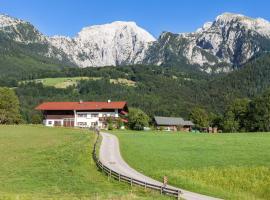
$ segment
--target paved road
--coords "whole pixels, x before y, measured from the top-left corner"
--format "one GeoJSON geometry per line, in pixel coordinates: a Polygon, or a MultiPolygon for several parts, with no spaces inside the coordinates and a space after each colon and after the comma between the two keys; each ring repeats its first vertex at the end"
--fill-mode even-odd
{"type": "MultiPolygon", "coordinates": [[[[160,182],[144,175],[138,172],[132,168],[125,162],[121,156],[119,147],[119,143],[117,137],[111,134],[107,133],[101,133],[102,137],[102,139],[99,156],[101,162],[106,166],[119,173],[141,181],[162,186],[163,184],[160,182]]],[[[217,200],[217,198],[210,197],[203,195],[187,191],[180,188],[178,188],[171,186],[167,186],[167,187],[181,190],[183,194],[182,193],[181,197],[187,200],[217,200]]]]}

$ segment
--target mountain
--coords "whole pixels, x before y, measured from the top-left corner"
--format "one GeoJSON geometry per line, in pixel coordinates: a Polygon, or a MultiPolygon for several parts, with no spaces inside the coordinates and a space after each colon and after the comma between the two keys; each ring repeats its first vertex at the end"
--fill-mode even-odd
{"type": "Polygon", "coordinates": [[[218,72],[222,71],[227,72],[239,67],[254,57],[270,50],[270,22],[260,18],[256,19],[250,18],[242,15],[229,13],[224,13],[216,18],[215,21],[205,23],[203,27],[192,33],[186,33],[176,34],[168,32],[164,32],[154,44],[150,47],[144,60],[144,63],[148,63],[160,65],[177,64],[185,62],[198,66],[202,70],[209,72],[213,71],[218,72]]]}
{"type": "Polygon", "coordinates": [[[68,60],[66,55],[58,49],[51,45],[47,37],[38,31],[34,26],[27,22],[5,15],[0,15],[0,78],[6,82],[11,82],[14,78],[19,78],[23,79],[31,77],[29,74],[39,73],[43,73],[51,70],[60,69],[64,66],[76,66],[68,60]]]}
{"type": "MultiPolygon", "coordinates": [[[[29,49],[33,54],[54,59],[81,67],[112,66],[137,63],[137,62],[141,62],[150,43],[156,40],[154,37],[143,29],[138,26],[133,22],[124,22],[118,21],[108,24],[86,27],[81,30],[76,37],[72,38],[61,36],[48,37],[39,32],[34,26],[27,22],[5,15],[0,15],[0,36],[2,36],[3,40],[8,40],[11,42],[15,42],[17,45],[24,46],[24,49],[29,49]]],[[[5,48],[6,53],[10,48],[5,48]]],[[[3,49],[5,45],[1,45],[3,49]]]]}
{"type": "MultiPolygon", "coordinates": [[[[108,24],[85,27],[73,38],[62,36],[57,36],[49,37],[44,35],[28,22],[5,15],[0,15],[0,73],[2,68],[5,67],[1,61],[4,57],[8,57],[11,61],[15,59],[20,59],[20,55],[27,60],[35,59],[35,63],[44,62],[53,66],[75,66],[83,68],[88,67],[113,66],[139,64],[147,64],[171,66],[177,66],[182,69],[201,70],[209,73],[228,72],[241,67],[244,64],[257,57],[270,51],[270,23],[262,18],[254,19],[239,14],[225,13],[216,18],[213,22],[206,22],[203,27],[192,33],[182,33],[178,34],[167,32],[162,33],[157,41],[151,34],[137,25],[133,22],[124,22],[118,21],[108,24]]],[[[19,66],[28,68],[29,62],[19,66]]],[[[9,62],[8,66],[12,66],[12,62],[9,62]]]]}
{"type": "Polygon", "coordinates": [[[70,38],[59,36],[57,36],[50,38],[51,44],[57,48],[63,50],[74,63],[81,67],[98,66],[103,66],[133,64],[139,62],[144,58],[145,52],[151,42],[155,41],[155,38],[147,32],[138,26],[133,22],[125,22],[117,21],[110,24],[99,25],[87,27],[82,29],[75,38],[70,38]]]}

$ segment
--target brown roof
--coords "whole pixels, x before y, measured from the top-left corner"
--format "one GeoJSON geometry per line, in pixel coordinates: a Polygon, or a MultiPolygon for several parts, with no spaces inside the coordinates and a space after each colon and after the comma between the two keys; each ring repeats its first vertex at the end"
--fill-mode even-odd
{"type": "Polygon", "coordinates": [[[45,102],[41,104],[34,109],[39,110],[93,110],[112,109],[123,109],[126,105],[127,103],[123,101],[118,101],[120,102],[45,102]]]}

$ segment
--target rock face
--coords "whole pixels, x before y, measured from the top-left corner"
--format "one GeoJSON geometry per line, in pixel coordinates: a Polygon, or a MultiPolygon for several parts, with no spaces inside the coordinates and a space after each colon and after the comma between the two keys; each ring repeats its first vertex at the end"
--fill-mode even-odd
{"type": "Polygon", "coordinates": [[[122,22],[118,21],[110,24],[100,25],[87,27],[82,29],[75,38],[68,38],[60,36],[56,36],[49,39],[52,45],[66,53],[71,60],[79,66],[83,67],[94,66],[102,66],[131,64],[139,62],[145,57],[145,52],[148,48],[149,44],[155,40],[155,38],[147,32],[141,28],[137,26],[134,22],[122,22]]]}
{"type": "Polygon", "coordinates": [[[163,33],[157,41],[150,48],[144,62],[155,64],[165,64],[169,62],[174,63],[188,62],[190,64],[196,64],[199,68],[208,72],[214,71],[218,72],[223,71],[229,71],[245,63],[258,54],[270,50],[270,23],[262,18],[254,19],[237,14],[225,13],[216,18],[215,22],[207,22],[204,26],[193,33],[179,34],[174,34],[167,32],[163,33]]]}
{"type": "Polygon", "coordinates": [[[34,26],[27,22],[4,15],[0,15],[0,49],[3,53],[10,49],[14,50],[15,47],[11,48],[10,42],[19,43],[19,47],[32,54],[54,59],[80,67],[116,66],[118,65],[141,64],[172,65],[193,65],[206,72],[228,72],[239,67],[254,57],[264,53],[270,51],[270,23],[262,18],[254,19],[238,14],[224,13],[216,18],[213,22],[206,22],[203,27],[192,33],[186,33],[176,34],[168,32],[162,33],[158,40],[146,31],[138,26],[133,22],[124,22],[118,21],[108,24],[85,27],[73,38],[61,36],[48,37],[39,32],[34,26]]]}
{"type": "Polygon", "coordinates": [[[145,53],[149,46],[155,39],[152,35],[132,22],[122,22],[118,21],[110,24],[92,26],[83,28],[76,37],[72,38],[61,36],[48,37],[39,32],[34,26],[27,22],[5,15],[0,15],[0,34],[3,38],[25,45],[33,47],[34,44],[39,46],[39,50],[35,49],[32,54],[37,54],[51,58],[55,58],[61,61],[65,60],[80,67],[114,66],[141,62],[145,56],[145,53]]]}

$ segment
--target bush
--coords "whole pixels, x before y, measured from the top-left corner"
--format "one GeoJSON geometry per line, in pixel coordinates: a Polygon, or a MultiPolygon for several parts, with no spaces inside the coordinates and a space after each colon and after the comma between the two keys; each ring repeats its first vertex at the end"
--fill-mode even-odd
{"type": "Polygon", "coordinates": [[[130,108],[129,110],[128,119],[128,125],[130,129],[135,130],[143,130],[145,126],[146,127],[149,126],[149,119],[148,115],[143,112],[142,110],[134,108],[130,108]]]}

